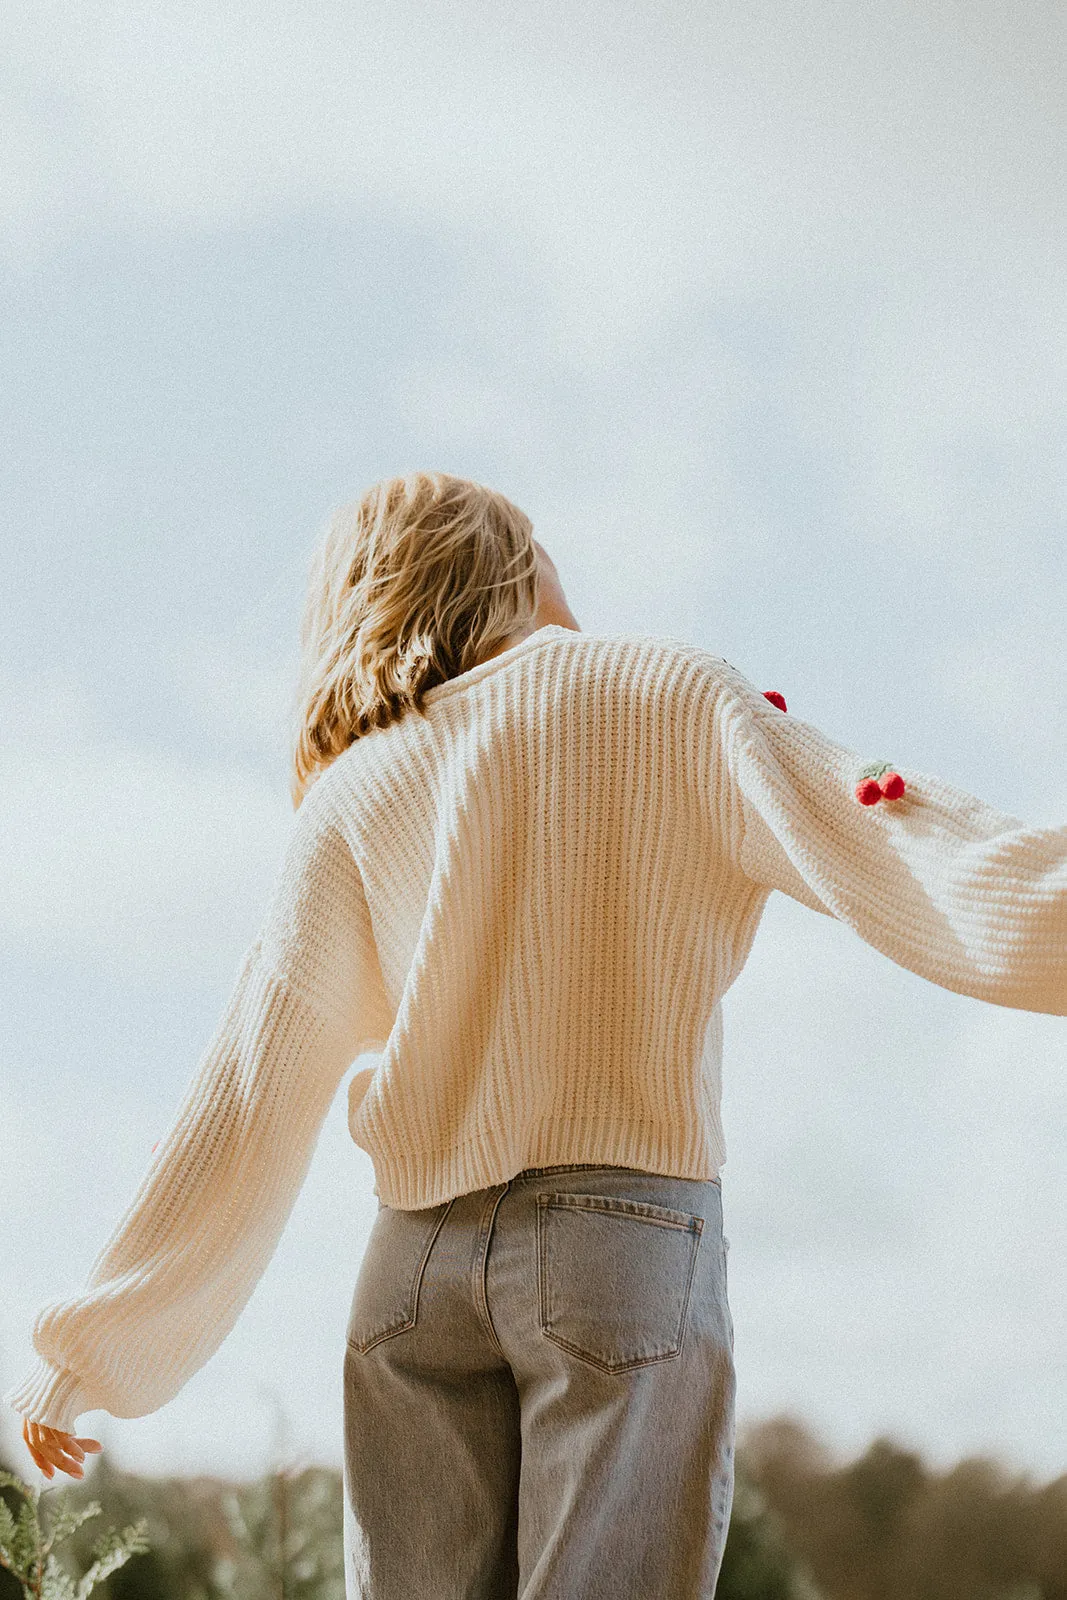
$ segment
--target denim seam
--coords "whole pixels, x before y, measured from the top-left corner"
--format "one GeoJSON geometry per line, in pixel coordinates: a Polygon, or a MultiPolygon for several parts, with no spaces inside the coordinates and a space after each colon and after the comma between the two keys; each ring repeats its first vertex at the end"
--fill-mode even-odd
{"type": "Polygon", "coordinates": [[[622,1177],[659,1178],[674,1182],[691,1182],[712,1185],[721,1190],[721,1176],[717,1175],[711,1178],[698,1178],[678,1177],[672,1174],[654,1172],[642,1168],[620,1167],[614,1164],[596,1164],[567,1163],[544,1167],[525,1169],[514,1175],[510,1181],[514,1183],[540,1181],[543,1177],[570,1172],[617,1173],[622,1177]]]}
{"type": "Polygon", "coordinates": [[[408,1300],[408,1315],[405,1321],[374,1335],[368,1342],[364,1343],[352,1338],[347,1339],[347,1345],[364,1355],[376,1345],[400,1333],[408,1331],[417,1324],[418,1302],[426,1266],[435,1240],[454,1202],[450,1200],[444,1203],[442,1213],[433,1226],[413,1277],[408,1300]]]}
{"type": "Polygon", "coordinates": [[[503,1360],[508,1360],[498,1340],[488,1307],[486,1279],[488,1247],[497,1210],[510,1186],[510,1179],[495,1195],[491,1193],[483,1210],[476,1237],[472,1265],[472,1293],[476,1311],[485,1328],[492,1343],[503,1360]]]}

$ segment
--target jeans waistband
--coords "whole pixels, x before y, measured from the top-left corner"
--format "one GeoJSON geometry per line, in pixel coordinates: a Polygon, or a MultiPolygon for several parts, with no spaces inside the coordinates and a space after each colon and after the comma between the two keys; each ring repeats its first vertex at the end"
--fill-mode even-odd
{"type": "MultiPolygon", "coordinates": [[[[517,1173],[511,1181],[515,1183],[527,1178],[537,1178],[548,1175],[582,1171],[610,1172],[647,1177],[669,1178],[673,1175],[652,1172],[647,1169],[632,1168],[602,1163],[587,1163],[579,1164],[569,1163],[540,1167],[529,1167],[517,1173]]],[[[722,1186],[717,1175],[714,1179],[698,1180],[722,1186]]]]}

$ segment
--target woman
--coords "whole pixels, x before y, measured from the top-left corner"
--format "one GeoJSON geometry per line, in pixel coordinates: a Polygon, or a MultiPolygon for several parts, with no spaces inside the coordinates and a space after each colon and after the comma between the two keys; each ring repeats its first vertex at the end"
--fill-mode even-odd
{"type": "Polygon", "coordinates": [[[527,516],[496,492],[442,473],[384,480],[334,520],[314,559],[304,617],[292,796],[297,815],[268,907],[195,1078],[138,1191],[78,1297],[45,1308],[34,1325],[37,1366],[9,1395],[40,1468],[78,1475],[95,1442],[72,1431],[82,1410],[140,1417],[166,1403],[221,1344],[265,1269],[290,1212],[339,1081],[361,1051],[380,1053],[348,1086],[351,1136],[373,1159],[379,1208],[352,1299],[344,1367],[346,1551],[348,1593],[382,1600],[712,1597],[732,1506],[735,1383],[721,1206],[721,999],[742,968],[773,889],[844,923],[891,960],[947,989],[1005,1006],[1067,1016],[1067,827],[1032,828],[933,776],[864,759],[799,719],[719,656],[681,640],[582,633],[527,516]]]}

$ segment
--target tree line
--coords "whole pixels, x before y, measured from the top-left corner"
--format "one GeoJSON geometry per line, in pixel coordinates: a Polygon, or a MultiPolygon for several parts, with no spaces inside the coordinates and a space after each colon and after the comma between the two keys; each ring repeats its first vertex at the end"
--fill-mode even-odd
{"type": "MultiPolygon", "coordinates": [[[[1067,1473],[1043,1485],[986,1457],[968,1458],[942,1472],[889,1438],[878,1438],[854,1460],[840,1461],[802,1421],[782,1416],[744,1426],[739,1433],[734,1506],[716,1600],[1067,1600],[1067,1473]]],[[[39,1494],[43,1523],[61,1512],[69,1529],[60,1558],[73,1583],[90,1569],[101,1548],[74,1513],[95,1501],[106,1524],[144,1527],[145,1543],[92,1590],[98,1600],[344,1600],[341,1474],[323,1467],[283,1467],[255,1482],[236,1484],[210,1478],[147,1478],[121,1472],[103,1455],[93,1460],[83,1481],[51,1485],[39,1494]]],[[[0,1567],[0,1600],[25,1600],[26,1589],[0,1567]]],[[[21,1513],[19,1489],[8,1484],[0,1492],[13,1519],[21,1513]]]]}

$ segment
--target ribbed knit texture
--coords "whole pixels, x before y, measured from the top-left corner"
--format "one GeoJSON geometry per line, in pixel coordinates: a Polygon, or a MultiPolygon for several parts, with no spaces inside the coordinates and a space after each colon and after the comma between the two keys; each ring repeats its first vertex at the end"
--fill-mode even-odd
{"type": "Polygon", "coordinates": [[[342,1076],[361,1052],[381,1054],[349,1084],[350,1135],[373,1159],[376,1193],[388,1207],[421,1208],[509,1178],[527,1166],[593,1162],[703,1179],[716,1176],[726,1156],[720,1117],[722,998],[744,965],[768,896],[775,888],[842,922],[896,963],[947,989],[1006,1006],[1067,1016],[1067,827],[1030,827],[939,779],[895,763],[907,784],[903,799],[865,808],[852,793],[862,766],[883,752],[849,749],[777,706],[723,658],[681,640],[591,635],[552,625],[429,693],[426,710],[359,739],[323,773],[296,814],[279,876],[213,1039],[140,1187],[78,1297],[45,1307],[33,1327],[38,1366],[5,1397],[18,1412],[63,1429],[89,1408],[133,1418],[160,1408],[215,1351],[235,1322],[276,1248],[342,1076]]]}

